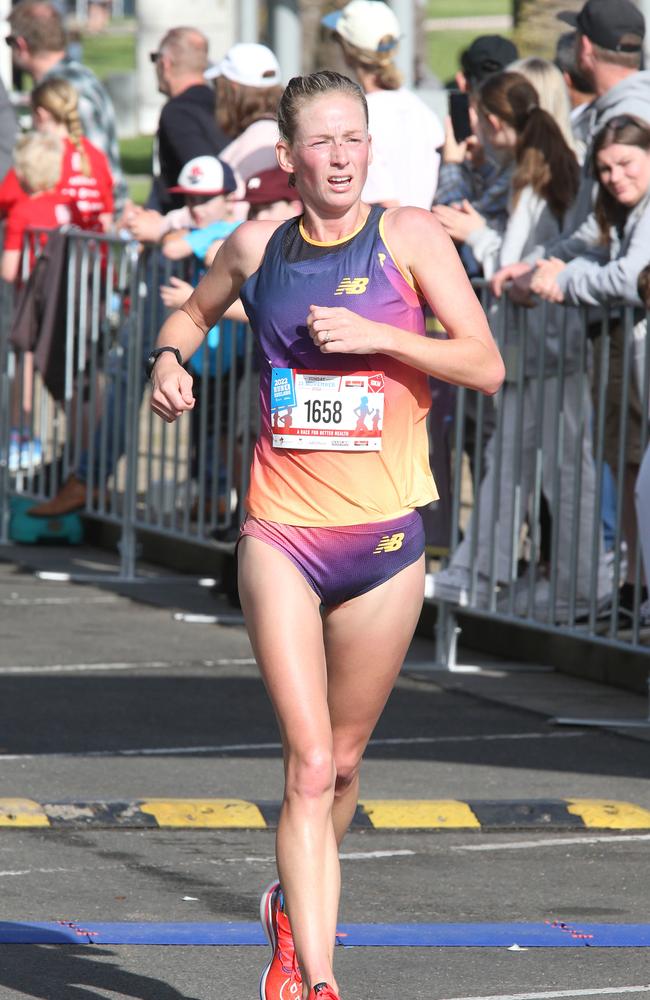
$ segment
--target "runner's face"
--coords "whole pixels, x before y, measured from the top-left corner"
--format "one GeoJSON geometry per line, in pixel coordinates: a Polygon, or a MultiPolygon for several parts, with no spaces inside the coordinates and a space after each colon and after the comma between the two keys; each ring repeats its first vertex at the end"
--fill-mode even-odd
{"type": "Polygon", "coordinates": [[[370,152],[370,143],[363,108],[359,100],[346,93],[333,93],[307,102],[300,110],[295,140],[289,152],[298,188],[309,199],[329,206],[347,208],[360,198],[366,178],[370,152]]]}
{"type": "Polygon", "coordinates": [[[597,167],[600,182],[619,203],[627,207],[634,207],[644,198],[650,186],[650,152],[635,146],[620,144],[613,144],[597,153],[597,167]]]}

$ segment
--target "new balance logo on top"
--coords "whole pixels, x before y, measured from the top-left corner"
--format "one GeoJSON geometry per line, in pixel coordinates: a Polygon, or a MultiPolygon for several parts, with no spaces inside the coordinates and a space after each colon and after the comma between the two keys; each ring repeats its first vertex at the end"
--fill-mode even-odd
{"type": "Polygon", "coordinates": [[[384,552],[393,552],[398,550],[401,548],[404,537],[404,532],[400,532],[392,535],[386,535],[382,536],[372,554],[378,554],[384,552]]]}
{"type": "Polygon", "coordinates": [[[340,282],[335,292],[335,295],[349,294],[350,295],[359,295],[365,292],[370,278],[364,277],[352,278],[346,277],[340,282]]]}

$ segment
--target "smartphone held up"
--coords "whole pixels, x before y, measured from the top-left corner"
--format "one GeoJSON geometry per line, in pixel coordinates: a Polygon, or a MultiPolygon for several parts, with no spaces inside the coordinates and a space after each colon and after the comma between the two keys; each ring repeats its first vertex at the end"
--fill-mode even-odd
{"type": "Polygon", "coordinates": [[[472,135],[472,128],[470,120],[469,105],[469,97],[467,93],[460,91],[451,91],[449,94],[449,113],[451,120],[454,137],[457,143],[463,142],[472,135]]]}

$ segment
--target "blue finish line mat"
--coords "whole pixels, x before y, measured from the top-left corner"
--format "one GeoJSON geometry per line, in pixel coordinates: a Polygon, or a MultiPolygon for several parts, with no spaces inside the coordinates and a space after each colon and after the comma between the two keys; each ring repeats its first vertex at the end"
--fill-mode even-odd
{"type": "MultiPolygon", "coordinates": [[[[574,924],[558,920],[539,923],[341,924],[337,933],[337,944],[344,947],[498,947],[513,948],[586,947],[650,947],[650,924],[574,924]]],[[[117,923],[61,921],[51,922],[0,922],[0,944],[64,944],[207,946],[250,946],[267,945],[267,940],[259,924],[247,922],[217,923],[182,922],[172,923],[117,923]]]]}

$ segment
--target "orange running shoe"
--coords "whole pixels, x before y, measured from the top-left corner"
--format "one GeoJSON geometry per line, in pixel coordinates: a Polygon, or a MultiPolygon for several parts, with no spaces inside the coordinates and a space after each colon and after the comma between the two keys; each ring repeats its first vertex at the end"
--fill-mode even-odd
{"type": "MultiPolygon", "coordinates": [[[[270,962],[263,971],[260,981],[260,1000],[302,1000],[302,979],[298,965],[288,917],[282,910],[282,896],[279,882],[275,881],[269,885],[262,895],[260,905],[260,919],[273,952],[270,962]]],[[[321,1000],[329,1000],[326,994],[321,1000]]]]}
{"type": "Polygon", "coordinates": [[[340,997],[335,992],[331,986],[324,982],[315,985],[309,993],[308,1000],[340,1000],[340,997]]]}

